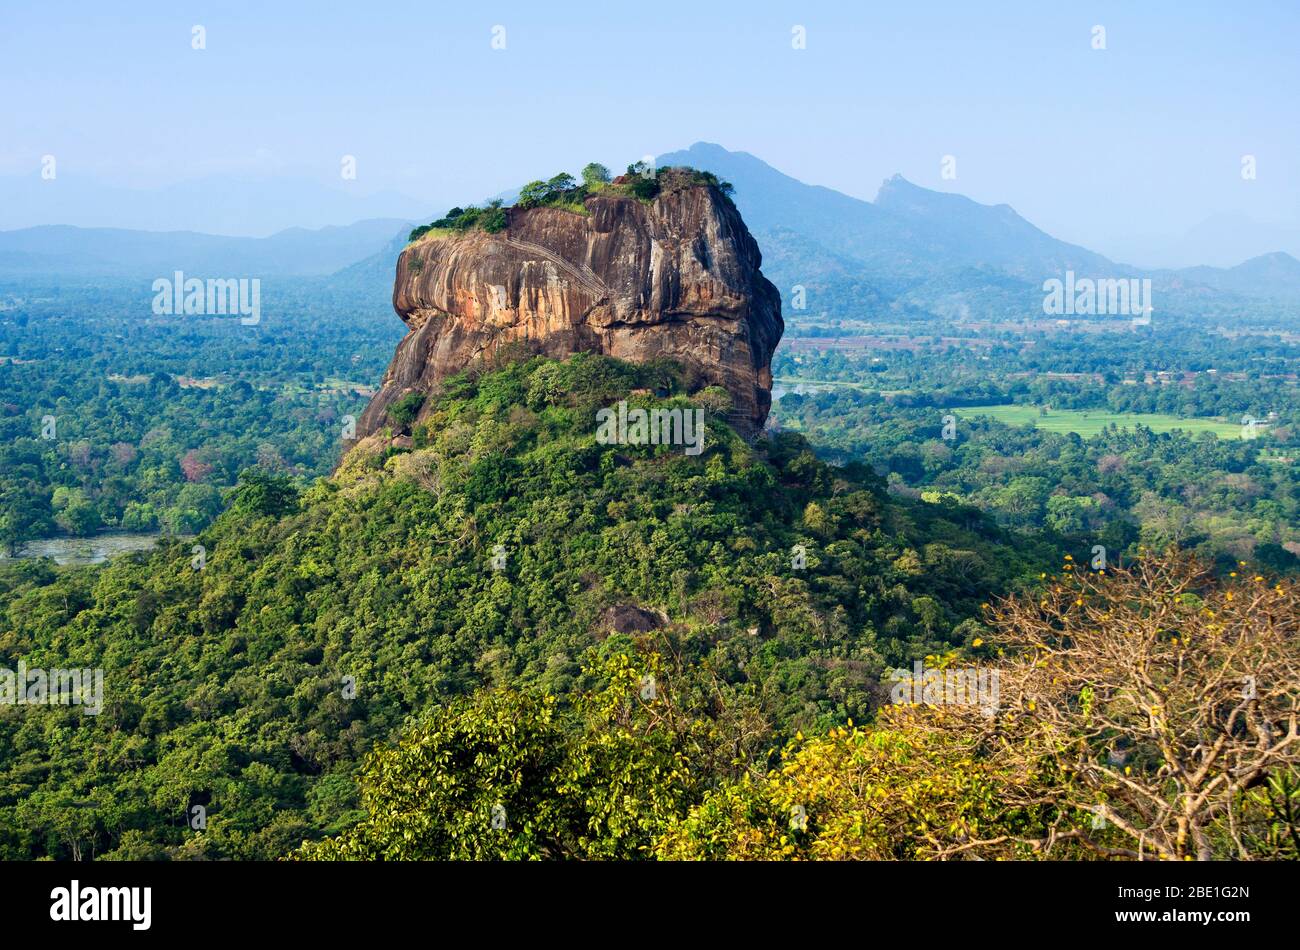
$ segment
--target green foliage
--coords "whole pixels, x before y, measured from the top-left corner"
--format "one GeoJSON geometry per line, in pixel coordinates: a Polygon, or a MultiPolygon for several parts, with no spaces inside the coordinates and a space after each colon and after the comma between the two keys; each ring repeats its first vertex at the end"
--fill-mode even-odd
{"type": "MultiPolygon", "coordinates": [[[[47,571],[23,564],[0,567],[0,663],[103,666],[107,708],[96,718],[59,707],[0,711],[0,849],[3,858],[69,857],[73,847],[112,857],[156,853],[179,857],[270,858],[352,827],[364,819],[354,781],[358,765],[377,743],[394,743],[408,720],[484,688],[558,697],[554,720],[535,713],[539,741],[551,723],[571,732],[569,697],[602,692],[600,660],[627,638],[614,618],[633,608],[656,617],[653,635],[674,666],[665,677],[692,719],[732,740],[692,739],[698,774],[716,782],[734,759],[762,761],[766,742],[872,715],[883,669],[967,641],[981,602],[1056,557],[1051,548],[1005,544],[1005,535],[973,511],[891,500],[869,468],[823,465],[797,434],[749,445],[709,416],[703,455],[692,457],[671,446],[598,445],[594,411],[623,399],[651,407],[657,398],[630,392],[665,388],[668,402],[689,398],[667,364],[635,365],[583,353],[561,362],[535,358],[451,381],[422,409],[425,448],[386,455],[349,454],[339,472],[295,496],[290,484],[255,472],[244,476],[227,512],[195,539],[207,549],[206,568],[193,570],[189,541],[94,568],[47,571]],[[188,829],[186,808],[207,807],[207,830],[188,829]],[[791,568],[795,544],[806,548],[806,569],[791,568]],[[92,798],[103,806],[79,811],[66,802],[92,798]],[[502,570],[492,568],[497,544],[506,552],[502,570]]],[[[627,792],[636,809],[627,832],[574,830],[594,816],[612,826],[624,805],[587,802],[620,769],[639,769],[645,741],[682,749],[679,731],[635,739],[593,725],[586,749],[606,748],[612,758],[588,765],[587,793],[561,792],[586,810],[557,812],[524,843],[574,854],[627,856],[704,789],[627,792]]],[[[449,721],[435,727],[449,737],[409,749],[452,748],[470,733],[449,721]]]]}
{"type": "MultiPolygon", "coordinates": [[[[1009,833],[1024,824],[1024,813],[1007,808],[1003,796],[1016,785],[1033,780],[1034,775],[999,769],[984,760],[976,744],[954,737],[884,726],[877,728],[835,728],[822,736],[792,741],[782,752],[779,765],[757,780],[747,776],[709,793],[687,818],[673,826],[656,844],[656,856],[672,860],[907,860],[931,856],[937,845],[973,837],[986,838],[1009,833]]],[[[1030,857],[1028,847],[1018,857],[1030,857]]]]}
{"type": "Polygon", "coordinates": [[[368,817],[336,838],[304,846],[299,857],[316,860],[579,859],[627,859],[647,856],[656,837],[685,813],[688,803],[699,796],[701,777],[691,767],[704,761],[711,731],[675,709],[661,686],[648,690],[649,670],[659,668],[653,656],[642,669],[627,652],[608,656],[596,674],[604,687],[562,707],[555,696],[538,697],[505,689],[484,690],[433,711],[392,745],[373,752],[361,774],[361,801],[368,817]],[[687,728],[674,730],[672,719],[687,728]]]}
{"type": "MultiPolygon", "coordinates": [[[[687,168],[665,167],[656,169],[639,162],[628,167],[628,173],[611,183],[609,169],[598,163],[590,163],[582,169],[580,182],[567,172],[558,173],[547,180],[532,180],[522,187],[514,207],[523,210],[541,207],[553,207],[586,215],[586,198],[598,193],[631,195],[645,201],[653,200],[659,193],[703,184],[717,188],[729,203],[733,192],[732,184],[720,180],[712,173],[687,168]]],[[[434,230],[464,231],[477,227],[494,234],[508,226],[510,209],[504,208],[501,201],[495,200],[484,209],[473,206],[452,208],[443,218],[412,230],[408,240],[412,242],[434,230]]]]}
{"type": "Polygon", "coordinates": [[[241,326],[237,319],[203,319],[182,315],[138,316],[138,284],[101,281],[92,286],[13,283],[21,301],[0,313],[0,533],[0,548],[15,550],[31,539],[112,531],[187,533],[203,529],[223,510],[222,495],[249,466],[309,479],[330,472],[340,455],[342,416],[359,415],[366,403],[368,381],[379,377],[401,332],[390,309],[343,289],[326,290],[317,280],[279,279],[265,301],[275,312],[256,327],[241,326]],[[56,417],[55,439],[42,438],[42,417],[56,417]]]}
{"type": "Polygon", "coordinates": [[[483,229],[489,233],[496,233],[504,230],[508,223],[508,215],[506,210],[499,206],[499,202],[489,207],[480,218],[480,223],[483,229]]]}
{"type": "Polygon", "coordinates": [[[609,169],[602,164],[593,162],[586,165],[581,172],[582,183],[589,188],[599,185],[608,184],[612,178],[609,169]]]}
{"type": "Polygon", "coordinates": [[[287,477],[254,469],[248,469],[241,473],[239,482],[232,494],[231,507],[233,512],[257,517],[264,516],[279,518],[297,510],[298,493],[291,479],[287,477]]]}
{"type": "Polygon", "coordinates": [[[414,421],[425,400],[424,394],[417,392],[412,392],[403,396],[388,406],[386,412],[389,419],[401,429],[408,429],[414,421]]]}
{"type": "Polygon", "coordinates": [[[508,209],[504,208],[500,200],[493,200],[485,207],[469,206],[464,208],[456,207],[449,210],[445,216],[427,225],[420,226],[412,230],[408,237],[408,242],[414,242],[424,235],[436,230],[447,231],[466,231],[477,227],[492,233],[501,232],[508,224],[508,209]]]}
{"type": "Polygon", "coordinates": [[[1072,335],[1028,339],[1013,334],[969,353],[912,337],[918,351],[894,350],[885,358],[847,349],[785,351],[775,358],[774,372],[786,387],[801,380],[824,391],[785,394],[773,411],[781,424],[805,434],[828,460],[862,459],[886,475],[893,490],[931,500],[947,497],[983,510],[1014,530],[1056,538],[1077,554],[1102,544],[1111,558],[1135,555],[1139,545],[1159,550],[1172,543],[1193,550],[1229,571],[1243,558],[1271,570],[1293,571],[1300,567],[1300,465],[1300,403],[1286,374],[1297,344],[1263,336],[1219,337],[1173,329],[1150,338],[1101,333],[1081,348],[1072,335]],[[1243,438],[1242,416],[1261,419],[1256,439],[1243,438]],[[943,438],[943,417],[955,416],[955,439],[943,438]],[[1201,372],[1182,386],[1169,382],[1194,369],[1201,372]],[[1154,365],[1166,381],[1140,368],[1154,365]]]}
{"type": "Polygon", "coordinates": [[[585,179],[580,186],[569,173],[561,173],[544,182],[539,180],[530,182],[522,188],[516,206],[523,209],[545,206],[562,207],[585,214],[584,200],[592,192],[592,184],[585,179]]]}

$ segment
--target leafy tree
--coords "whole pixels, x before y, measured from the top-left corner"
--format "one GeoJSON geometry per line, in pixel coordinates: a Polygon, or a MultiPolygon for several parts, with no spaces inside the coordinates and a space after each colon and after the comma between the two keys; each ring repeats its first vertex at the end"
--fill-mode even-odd
{"type": "Polygon", "coordinates": [[[517,206],[523,208],[535,207],[545,202],[550,193],[549,183],[539,180],[534,180],[524,185],[520,190],[517,206]]]}
{"type": "Polygon", "coordinates": [[[235,512],[257,516],[281,517],[297,510],[298,492],[288,476],[251,469],[240,472],[239,481],[232,495],[231,508],[235,512]]]}
{"type": "Polygon", "coordinates": [[[582,169],[581,174],[583,184],[589,187],[609,183],[611,179],[610,171],[607,167],[599,163],[593,162],[588,164],[582,169]]]}

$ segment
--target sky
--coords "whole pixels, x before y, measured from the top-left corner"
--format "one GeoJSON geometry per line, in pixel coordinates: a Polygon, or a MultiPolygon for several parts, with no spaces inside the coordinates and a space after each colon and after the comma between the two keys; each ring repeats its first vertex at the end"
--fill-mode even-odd
{"type": "Polygon", "coordinates": [[[394,191],[440,210],[598,159],[613,167],[705,140],[749,152],[798,179],[871,200],[883,180],[897,172],[920,185],[1011,206],[1046,231],[1122,259],[1167,255],[1173,239],[1215,215],[1245,216],[1264,226],[1300,229],[1300,4],[1292,2],[928,2],[676,2],[633,3],[399,2],[142,2],[3,5],[0,22],[0,176],[40,176],[43,156],[56,156],[59,180],[151,189],[216,176],[292,177],[366,195],[394,191]],[[356,180],[340,175],[345,155],[356,157],[356,180]],[[1254,155],[1256,178],[1242,178],[1242,160],[1254,155]],[[203,27],[205,49],[194,49],[194,26],[203,27]]]}

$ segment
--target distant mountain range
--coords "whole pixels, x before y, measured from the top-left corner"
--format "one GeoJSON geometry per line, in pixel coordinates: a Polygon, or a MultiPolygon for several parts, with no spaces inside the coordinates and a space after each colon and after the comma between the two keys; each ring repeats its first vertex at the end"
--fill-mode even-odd
{"type": "Polygon", "coordinates": [[[1020,217],[1008,205],[983,206],[961,195],[930,191],[895,175],[882,184],[875,202],[862,201],[824,187],[807,185],[782,173],[746,152],[731,152],[716,145],[698,143],[687,150],[657,157],[658,165],[690,165],[714,172],[735,185],[737,202],[749,226],[756,233],[787,227],[826,248],[865,263],[887,274],[897,272],[912,274],[942,271],[955,266],[997,269],[1027,277],[1072,268],[1080,272],[1115,266],[1091,251],[1055,240],[1020,217]]]}
{"type": "Polygon", "coordinates": [[[1175,268],[1204,264],[1227,268],[1240,261],[1279,251],[1300,257],[1300,229],[1260,221],[1242,213],[1219,213],[1208,217],[1180,235],[1159,235],[1135,233],[1110,240],[1112,247],[1119,249],[1119,256],[1128,255],[1151,265],[1175,268]]]}
{"type": "Polygon", "coordinates": [[[370,219],[420,217],[430,210],[427,202],[389,191],[369,193],[354,180],[324,184],[304,174],[248,176],[218,175],[186,181],[153,190],[110,186],[60,168],[56,179],[46,181],[36,175],[0,176],[0,230],[12,230],[46,224],[64,224],[87,228],[114,228],[151,231],[190,231],[213,235],[265,237],[290,228],[320,229],[327,226],[370,219]]]}
{"type": "MultiPolygon", "coordinates": [[[[1180,270],[1154,270],[1118,263],[1085,248],[1057,240],[1021,217],[1008,205],[985,206],[961,195],[928,190],[895,175],[883,183],[874,203],[790,178],[750,154],[700,142],[688,149],[656,157],[658,165],[689,165],[713,172],[734,185],[736,201],[765,254],[764,271],[788,297],[795,284],[808,289],[808,310],[837,316],[870,315],[882,303],[896,311],[920,309],[946,315],[1025,316],[1041,310],[1043,282],[1072,270],[1079,278],[1151,278],[1158,296],[1156,308],[1205,309],[1207,295],[1300,302],[1300,261],[1278,252],[1226,269],[1203,267],[1180,270]]],[[[1225,307],[1231,300],[1215,298],[1214,303],[1225,307]]]]}
{"type": "MultiPolygon", "coordinates": [[[[929,191],[896,175],[883,183],[873,203],[796,180],[749,154],[699,142],[688,149],[656,157],[658,165],[688,165],[713,172],[735,186],[735,200],[764,253],[764,272],[778,286],[789,306],[795,286],[805,287],[808,317],[929,319],[932,315],[1021,318],[1042,312],[1043,282],[1072,271],[1080,278],[1151,278],[1158,311],[1231,317],[1235,308],[1279,301],[1293,314],[1300,305],[1300,260],[1277,250],[1229,268],[1205,266],[1158,271],[1118,263],[1085,248],[1052,238],[1005,205],[987,206],[958,194],[929,191]]],[[[390,293],[396,257],[410,228],[437,215],[421,218],[379,217],[342,227],[290,228],[263,238],[227,237],[189,232],[47,226],[0,232],[0,277],[41,276],[162,276],[178,268],[197,276],[330,276],[330,280],[385,297],[390,293]]],[[[798,323],[801,315],[791,309],[786,318],[798,323]]]]}
{"type": "Polygon", "coordinates": [[[1222,291],[1247,296],[1273,296],[1293,299],[1300,294],[1300,261],[1285,252],[1274,252],[1255,257],[1231,268],[1220,268],[1205,266],[1188,268],[1175,272],[1190,281],[1222,291]]]}
{"type": "Polygon", "coordinates": [[[228,237],[183,231],[161,232],[63,226],[44,226],[0,233],[0,276],[121,277],[167,276],[177,269],[195,276],[326,276],[375,253],[399,235],[406,236],[413,224],[398,218],[368,219],[343,227],[334,226],[311,230],[294,227],[264,238],[228,237]]]}

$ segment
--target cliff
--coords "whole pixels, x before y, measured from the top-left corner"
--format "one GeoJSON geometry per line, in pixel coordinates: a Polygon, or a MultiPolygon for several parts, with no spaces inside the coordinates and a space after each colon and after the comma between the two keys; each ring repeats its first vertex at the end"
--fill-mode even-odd
{"type": "Polygon", "coordinates": [[[384,377],[383,384],[358,423],[358,436],[373,434],[387,423],[386,407],[409,392],[430,393],[439,382],[506,344],[523,341],[540,353],[557,357],[580,351],[594,351],[630,361],[672,358],[693,371],[698,379],[727,388],[733,400],[732,424],[749,434],[761,429],[770,408],[771,356],[783,331],[779,293],[760,272],[761,253],[733,204],[712,184],[694,184],[660,192],[650,203],[624,194],[597,194],[584,199],[586,214],[550,206],[508,209],[503,230],[431,230],[406,247],[398,259],[393,303],[408,328],[384,377]]]}

